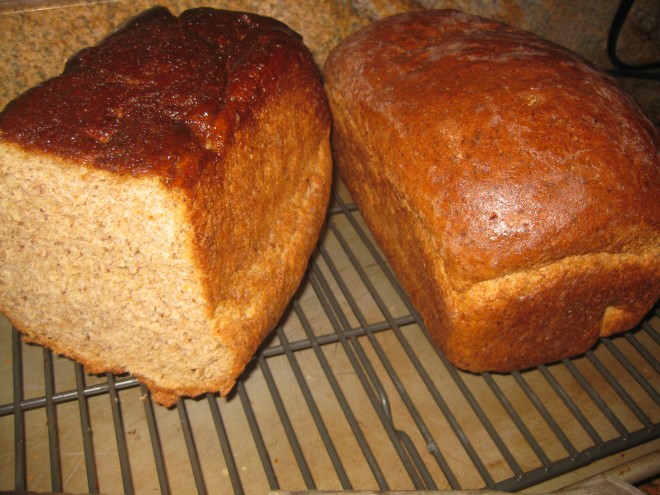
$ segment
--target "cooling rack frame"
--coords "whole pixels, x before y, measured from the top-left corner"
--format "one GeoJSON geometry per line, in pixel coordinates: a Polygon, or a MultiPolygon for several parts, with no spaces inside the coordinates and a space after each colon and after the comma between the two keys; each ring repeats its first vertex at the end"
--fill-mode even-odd
{"type": "Polygon", "coordinates": [[[11,354],[0,369],[2,386],[11,385],[11,401],[0,400],[0,431],[4,444],[13,446],[5,456],[2,489],[139,493],[156,490],[165,493],[265,493],[269,490],[318,489],[441,490],[486,488],[504,491],[519,491],[633,447],[655,441],[660,435],[658,307],[637,329],[602,341],[582,357],[520,373],[475,375],[458,371],[431,345],[419,319],[345,191],[335,190],[325,230],[299,291],[283,319],[230,396],[181,400],[170,410],[151,403],[147,389],[130,375],[87,376],[81,367],[36,346],[22,343],[18,332],[10,330],[11,354]],[[63,418],[78,417],[76,433],[80,459],[73,473],[67,464],[63,418]],[[189,461],[182,475],[171,473],[183,463],[167,454],[173,430],[189,461]],[[242,466],[240,450],[249,443],[252,461],[261,466],[261,474],[242,466]],[[100,401],[107,412],[102,436],[92,410],[100,401]],[[75,386],[61,387],[56,376],[65,365],[75,386]],[[113,460],[99,454],[99,444],[115,441],[113,460]],[[135,424],[140,425],[143,444],[135,454],[135,424]],[[137,402],[141,417],[137,422],[127,411],[137,402]],[[38,447],[32,438],[35,422],[42,431],[38,447]],[[205,409],[204,433],[200,433],[199,409],[205,409]],[[150,452],[149,469],[141,467],[145,452],[150,452]],[[35,379],[34,353],[42,355],[35,379]],[[205,459],[209,444],[217,454],[205,459]],[[267,414],[258,400],[266,397],[267,414]],[[13,464],[13,480],[8,473],[7,464],[13,464]],[[235,427],[237,413],[243,428],[235,427]],[[24,354],[33,355],[28,366],[24,354]],[[332,359],[340,353],[339,365],[332,359]]]}

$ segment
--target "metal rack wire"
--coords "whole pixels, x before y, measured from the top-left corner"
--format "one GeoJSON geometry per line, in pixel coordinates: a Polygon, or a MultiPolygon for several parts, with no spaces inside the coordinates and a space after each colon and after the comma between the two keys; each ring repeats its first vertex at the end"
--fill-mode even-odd
{"type": "Polygon", "coordinates": [[[520,373],[475,375],[456,370],[430,343],[420,321],[346,194],[337,190],[324,233],[304,281],[286,316],[256,357],[231,396],[181,400],[171,409],[153,405],[146,389],[130,376],[87,376],[80,366],[39,347],[25,344],[6,322],[0,326],[0,437],[5,453],[0,456],[0,489],[109,493],[265,493],[273,489],[474,489],[520,490],[623,450],[658,438],[660,431],[660,376],[657,310],[634,331],[603,340],[583,357],[520,373]]]}

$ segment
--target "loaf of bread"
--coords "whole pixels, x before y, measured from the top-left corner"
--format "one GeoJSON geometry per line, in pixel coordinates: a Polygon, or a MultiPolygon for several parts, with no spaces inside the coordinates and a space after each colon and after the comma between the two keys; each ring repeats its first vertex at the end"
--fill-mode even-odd
{"type": "Polygon", "coordinates": [[[176,17],[164,8],[153,8],[132,19],[93,48],[82,50],[68,61],[62,74],[20,95],[0,115],[0,309],[27,338],[84,363],[89,372],[131,372],[149,387],[155,400],[168,406],[179,397],[211,392],[228,393],[266,335],[274,328],[300,283],[325,218],[331,183],[330,117],[318,70],[300,37],[279,21],[254,15],[209,9],[192,9],[176,17]]]}
{"type": "Polygon", "coordinates": [[[397,15],[377,22],[348,37],[331,52],[323,71],[333,119],[333,151],[336,168],[435,342],[453,364],[472,372],[519,370],[581,354],[601,337],[634,327],[660,296],[660,167],[657,129],[613,81],[574,53],[518,29],[455,11],[427,11],[397,15]]]}

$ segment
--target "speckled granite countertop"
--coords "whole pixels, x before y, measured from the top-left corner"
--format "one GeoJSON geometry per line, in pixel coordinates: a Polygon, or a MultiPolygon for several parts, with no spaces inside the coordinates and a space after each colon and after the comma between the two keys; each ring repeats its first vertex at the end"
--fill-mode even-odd
{"type": "MultiPolygon", "coordinates": [[[[406,10],[425,8],[454,8],[500,20],[531,31],[576,51],[603,68],[611,67],[606,52],[607,34],[619,0],[585,0],[578,2],[567,2],[560,0],[510,0],[506,2],[485,2],[478,0],[239,0],[228,1],[210,0],[203,2],[191,0],[6,0],[0,3],[0,108],[20,92],[44,79],[59,74],[67,57],[81,48],[95,43],[124,21],[142,10],[158,4],[166,6],[176,13],[191,7],[206,6],[254,12],[280,19],[300,33],[314,54],[318,63],[322,64],[330,49],[346,35],[374,19],[406,10]]],[[[630,62],[641,62],[660,59],[660,4],[655,0],[638,0],[630,13],[621,34],[618,51],[621,58],[630,62]]],[[[660,120],[660,99],[657,82],[622,79],[621,83],[640,103],[656,121],[660,120]]]]}

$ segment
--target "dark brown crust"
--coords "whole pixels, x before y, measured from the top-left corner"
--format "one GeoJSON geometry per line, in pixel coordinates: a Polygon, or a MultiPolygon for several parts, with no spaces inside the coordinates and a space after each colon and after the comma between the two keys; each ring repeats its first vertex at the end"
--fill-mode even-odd
{"type": "MultiPolygon", "coordinates": [[[[178,239],[196,269],[203,291],[208,327],[192,330],[210,333],[228,357],[224,371],[198,380],[168,376],[167,386],[139,373],[121,359],[90,359],[90,354],[61,344],[39,322],[13,321],[28,339],[83,363],[91,373],[131,371],[148,386],[155,401],[171,406],[179,396],[192,396],[207,392],[228,393],[263,339],[274,328],[298,286],[325,218],[331,184],[330,117],[318,70],[299,36],[279,21],[254,15],[210,9],[192,9],[175,18],[164,8],[154,8],[128,22],[96,47],[84,50],[70,59],[62,76],[52,79],[20,96],[0,114],[0,141],[35,156],[45,156],[67,169],[89,168],[122,182],[135,176],[157,177],[153,187],[163,187],[174,201],[185,204],[183,223],[193,229],[192,247],[187,239],[178,239]]],[[[125,214],[110,197],[107,203],[125,214]]],[[[100,331],[120,331],[109,324],[100,331]]],[[[129,212],[140,223],[140,212],[129,212]]],[[[164,355],[163,359],[176,360],[178,356],[164,355]]],[[[7,311],[9,319],[18,318],[7,311]]]]}
{"type": "MultiPolygon", "coordinates": [[[[215,306],[219,284],[235,267],[223,260],[219,239],[231,235],[237,237],[251,229],[220,219],[209,223],[207,213],[217,207],[217,198],[232,184],[226,184],[226,150],[232,147],[237,133],[250,128],[254,118],[266,104],[282,97],[283,91],[293,95],[315,115],[319,128],[328,128],[330,119],[317,67],[299,35],[277,20],[252,14],[206,8],[190,9],[176,18],[165,8],[155,7],[128,21],[96,46],[82,50],[69,59],[62,75],[29,90],[9,104],[0,115],[0,139],[16,143],[28,150],[53,154],[77,163],[122,174],[159,176],[168,187],[180,187],[186,192],[196,232],[196,248],[203,273],[214,274],[205,281],[210,312],[215,306]],[[223,233],[215,227],[224,221],[223,233]]],[[[295,126],[293,122],[281,122],[282,126],[295,126]]]]}
{"type": "Polygon", "coordinates": [[[452,233],[443,238],[442,253],[447,272],[459,289],[514,271],[551,262],[567,255],[605,250],[617,252],[635,248],[628,243],[647,240],[660,221],[660,211],[652,199],[658,195],[658,131],[632,100],[618,89],[614,82],[569,51],[521,31],[476,17],[445,10],[400,15],[377,23],[347,40],[330,55],[325,71],[329,87],[355,108],[364,136],[382,134],[382,155],[397,163],[386,171],[402,196],[424,196],[419,213],[433,231],[452,233]],[[646,231],[643,235],[621,236],[628,229],[646,231]],[[569,229],[578,235],[559,235],[569,229]],[[559,172],[570,167],[570,174],[559,172]]]}
{"type": "Polygon", "coordinates": [[[600,336],[631,328],[658,299],[660,287],[660,208],[660,166],[657,129],[613,81],[573,53],[520,30],[456,11],[426,11],[395,16],[375,23],[345,40],[329,57],[323,72],[335,123],[333,149],[338,170],[436,342],[458,366],[476,371],[519,369],[581,353],[600,336]]]}
{"type": "MultiPolygon", "coordinates": [[[[166,8],[158,7],[149,10],[126,23],[96,46],[82,50],[67,61],[63,74],[28,91],[10,103],[0,116],[0,138],[15,142],[28,149],[47,152],[85,164],[125,174],[156,174],[168,185],[190,187],[196,183],[211,161],[222,161],[223,152],[231,143],[235,132],[246,125],[271,94],[271,90],[286,72],[297,71],[300,87],[318,87],[318,75],[310,55],[299,36],[279,21],[257,15],[203,8],[188,10],[177,19],[166,8]]],[[[325,103],[319,89],[316,98],[320,109],[325,103]]]]}

